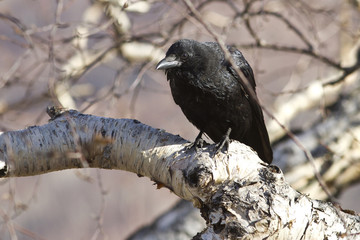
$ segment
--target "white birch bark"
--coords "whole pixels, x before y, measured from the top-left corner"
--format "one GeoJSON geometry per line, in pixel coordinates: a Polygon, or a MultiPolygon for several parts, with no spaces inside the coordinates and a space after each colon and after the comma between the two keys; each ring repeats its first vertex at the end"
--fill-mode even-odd
{"type": "Polygon", "coordinates": [[[0,134],[0,164],[2,177],[16,177],[40,174],[65,169],[81,167],[89,167],[124,170],[148,177],[162,186],[169,188],[180,197],[191,202],[200,209],[207,226],[203,231],[194,237],[194,239],[329,239],[358,239],[360,230],[360,217],[351,213],[346,213],[330,203],[314,200],[296,191],[289,186],[279,168],[266,164],[248,147],[235,141],[231,143],[227,154],[221,153],[214,156],[215,145],[208,145],[197,153],[192,149],[187,149],[188,142],[180,137],[169,134],[162,130],[155,129],[130,119],[112,119],[80,114],[74,110],[53,115],[55,119],[42,126],[34,126],[23,130],[4,133],[0,134]]]}

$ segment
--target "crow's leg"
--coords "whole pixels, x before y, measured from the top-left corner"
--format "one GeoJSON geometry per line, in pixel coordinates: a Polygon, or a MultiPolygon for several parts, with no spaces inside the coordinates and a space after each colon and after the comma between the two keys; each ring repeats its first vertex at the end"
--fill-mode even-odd
{"type": "Polygon", "coordinates": [[[228,150],[230,142],[230,138],[229,137],[232,130],[230,127],[229,127],[226,133],[223,137],[223,138],[220,142],[216,144],[216,149],[215,156],[218,152],[222,151],[223,148],[226,147],[226,151],[228,150]]]}
{"type": "Polygon", "coordinates": [[[202,139],[203,131],[200,131],[194,142],[188,145],[187,148],[188,149],[195,148],[196,153],[199,149],[200,148],[202,148],[204,144],[204,140],[202,139]]]}

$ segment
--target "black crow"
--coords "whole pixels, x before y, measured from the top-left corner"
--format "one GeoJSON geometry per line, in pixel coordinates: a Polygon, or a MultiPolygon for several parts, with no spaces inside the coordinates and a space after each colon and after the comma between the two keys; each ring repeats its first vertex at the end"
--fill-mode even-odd
{"type": "MultiPolygon", "coordinates": [[[[156,69],[161,70],[165,70],[170,85],[173,98],[176,104],[180,106],[187,119],[198,128],[200,132],[194,143],[195,147],[199,142],[203,133],[206,133],[214,142],[219,144],[220,149],[229,142],[229,138],[237,140],[253,148],[262,160],[268,163],[272,162],[273,156],[266,127],[264,123],[264,119],[262,110],[254,93],[255,99],[246,90],[245,84],[228,61],[225,59],[225,55],[218,43],[214,42],[205,42],[203,43],[187,39],[183,39],[174,43],[168,50],[165,58],[157,64],[156,69]]],[[[237,66],[242,72],[247,79],[254,91],[256,86],[252,69],[239,50],[233,47],[228,47],[228,50],[237,66]]]]}

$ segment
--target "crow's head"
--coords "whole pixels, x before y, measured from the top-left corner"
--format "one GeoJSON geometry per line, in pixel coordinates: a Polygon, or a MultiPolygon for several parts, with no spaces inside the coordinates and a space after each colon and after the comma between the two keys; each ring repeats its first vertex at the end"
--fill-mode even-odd
{"type": "Polygon", "coordinates": [[[196,41],[187,39],[183,39],[178,41],[171,45],[166,54],[166,57],[159,62],[156,67],[157,70],[164,70],[168,71],[168,70],[177,68],[178,69],[189,69],[187,70],[195,69],[200,66],[204,63],[204,52],[206,52],[206,46],[196,41]]]}

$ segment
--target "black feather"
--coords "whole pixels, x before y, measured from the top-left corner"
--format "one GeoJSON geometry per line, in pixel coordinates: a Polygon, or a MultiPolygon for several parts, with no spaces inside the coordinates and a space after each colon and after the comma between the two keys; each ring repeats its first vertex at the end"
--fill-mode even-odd
{"type": "MultiPolygon", "coordinates": [[[[266,128],[262,111],[257,99],[252,98],[246,90],[245,85],[243,81],[225,58],[225,56],[218,43],[212,42],[201,43],[193,40],[184,39],[176,42],[169,48],[164,59],[158,63],[157,68],[165,70],[168,79],[170,83],[171,90],[175,103],[179,105],[187,118],[193,124],[202,132],[206,133],[214,142],[221,142],[230,128],[231,130],[229,137],[250,146],[258,153],[260,158],[268,163],[272,162],[273,156],[266,128]]],[[[253,72],[250,66],[240,51],[232,47],[227,47],[231,55],[238,68],[240,69],[249,82],[255,93],[256,85],[253,72]]]]}

